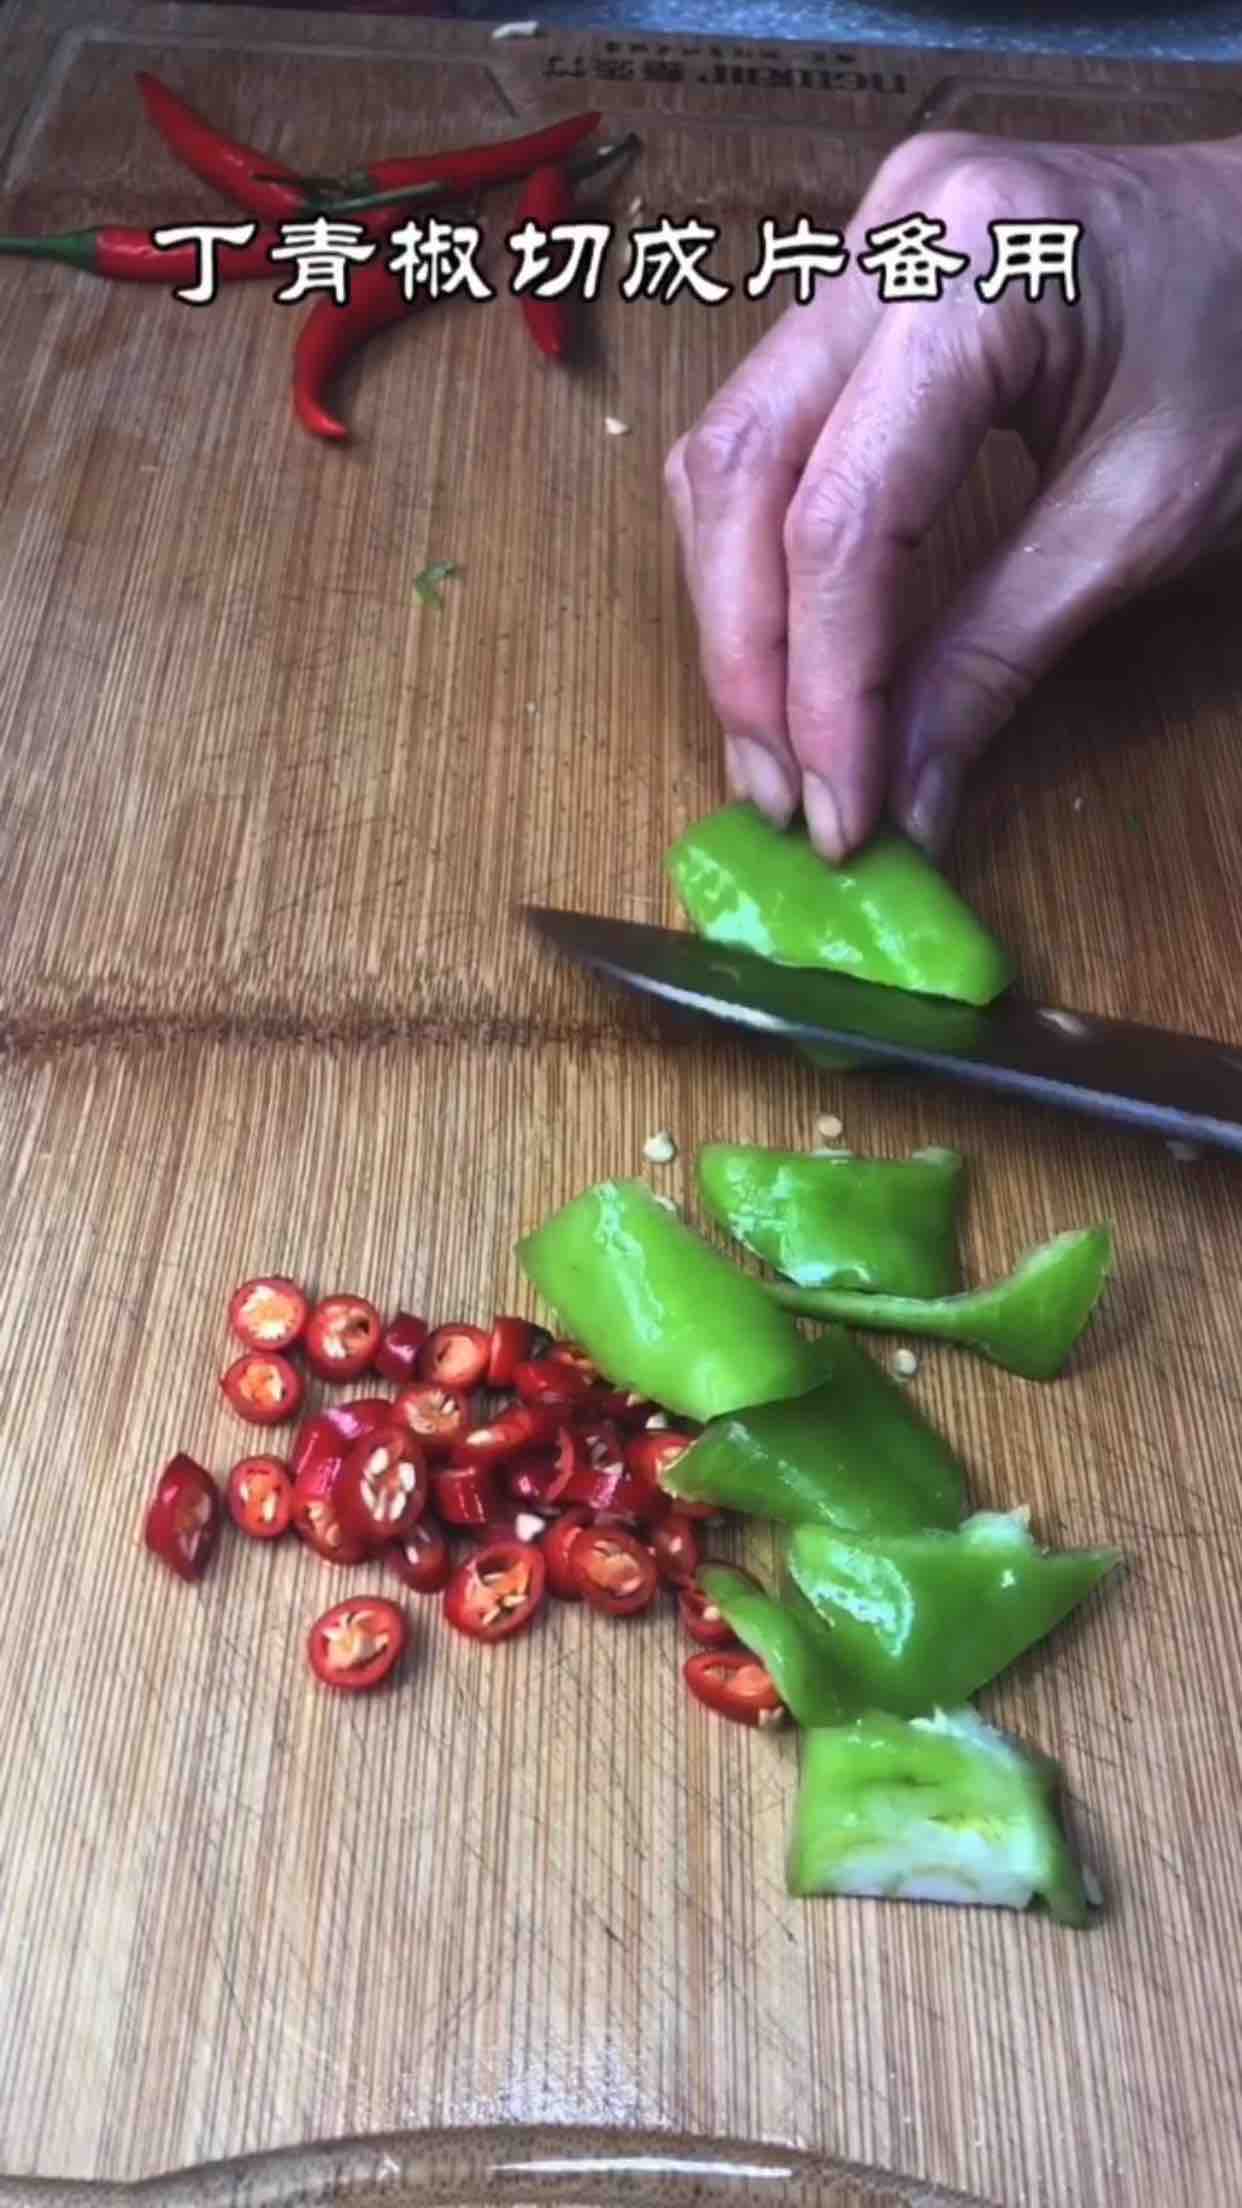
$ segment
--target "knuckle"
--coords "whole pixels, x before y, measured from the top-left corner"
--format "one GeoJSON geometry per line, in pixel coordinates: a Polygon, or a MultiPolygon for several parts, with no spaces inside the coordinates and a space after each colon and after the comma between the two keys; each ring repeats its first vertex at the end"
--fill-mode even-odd
{"type": "Polygon", "coordinates": [[[763,412],[748,398],[721,393],[683,442],[683,462],[692,493],[698,496],[710,496],[741,473],[753,471],[770,449],[770,432],[763,412]]]}
{"type": "Polygon", "coordinates": [[[1014,149],[986,144],[960,153],[947,163],[936,182],[933,198],[935,215],[946,223],[950,236],[965,231],[979,237],[989,221],[996,219],[1035,221],[1054,218],[1055,179],[1042,160],[1014,149]]]}
{"type": "Polygon", "coordinates": [[[804,477],[788,509],[784,527],[784,549],[788,566],[794,573],[811,569],[821,572],[844,571],[871,543],[867,498],[862,485],[847,468],[835,464],[821,467],[804,477]]]}

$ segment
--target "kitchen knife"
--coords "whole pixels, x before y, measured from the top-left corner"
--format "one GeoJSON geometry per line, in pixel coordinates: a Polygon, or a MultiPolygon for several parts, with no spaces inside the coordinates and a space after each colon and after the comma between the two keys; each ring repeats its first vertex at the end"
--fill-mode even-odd
{"type": "Polygon", "coordinates": [[[612,980],[681,1008],[795,1042],[845,1048],[861,1059],[905,1066],[1126,1124],[1170,1138],[1242,1153],[1242,1048],[1130,1023],[1036,1004],[1011,991],[984,1009],[823,972],[790,968],[681,932],[573,912],[527,907],[527,920],[557,951],[612,980]]]}

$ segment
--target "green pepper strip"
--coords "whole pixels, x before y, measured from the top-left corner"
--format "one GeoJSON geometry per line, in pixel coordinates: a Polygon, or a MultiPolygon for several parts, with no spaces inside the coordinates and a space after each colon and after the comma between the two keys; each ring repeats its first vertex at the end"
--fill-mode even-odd
{"type": "Polygon", "coordinates": [[[846,1691],[859,1711],[879,1709],[910,1717],[964,1702],[1064,1618],[1120,1559],[1113,1549],[1041,1552],[1025,1529],[1024,1514],[982,1512],[956,1530],[860,1537],[817,1526],[800,1526],[790,1537],[786,1562],[791,1583],[821,1622],[846,1691]]]}
{"type": "Polygon", "coordinates": [[[900,1332],[948,1340],[974,1350],[1002,1368],[1031,1380],[1049,1380],[1059,1375],[1095,1307],[1112,1263],[1113,1239],[1107,1226],[1065,1232],[1027,1253],[1010,1276],[987,1287],[929,1300],[831,1287],[811,1289],[768,1282],[767,1292],[780,1306],[800,1314],[870,1330],[900,1332]]]}
{"type": "Polygon", "coordinates": [[[839,867],[821,860],[803,828],[777,831],[748,803],[723,808],[692,825],[667,854],[666,863],[692,924],[710,940],[748,949],[785,966],[841,971],[877,983],[980,1005],[991,1002],[1011,981],[1014,969],[1006,953],[921,851],[901,835],[886,830],[839,867]]]}
{"type": "Polygon", "coordinates": [[[821,1346],[801,1336],[792,1318],[775,1306],[758,1280],[740,1271],[660,1203],[640,1181],[608,1182],[590,1188],[518,1244],[518,1262],[568,1330],[613,1382],[635,1390],[683,1416],[703,1422],[741,1407],[797,1395],[815,1386],[825,1369],[821,1346]]]}
{"type": "Polygon", "coordinates": [[[795,1399],[748,1408],[710,1423],[692,1446],[660,1475],[668,1494],[790,1524],[823,1524],[851,1534],[956,1526],[964,1506],[963,1469],[945,1439],[925,1420],[908,1394],[838,1328],[817,1341],[823,1384],[795,1399]]]}
{"type": "Polygon", "coordinates": [[[707,1211],[746,1247],[803,1288],[836,1288],[921,1299],[950,1296],[961,1284],[955,1235],[964,1171],[961,1156],[952,1149],[930,1148],[902,1161],[841,1156],[834,1158],[749,1145],[709,1144],[700,1149],[696,1162],[697,1186],[707,1211]]]}
{"type": "Polygon", "coordinates": [[[1080,1929],[1092,1920],[1085,1885],[1055,1818],[1054,1801],[1060,1775],[1055,1763],[991,1728],[966,1708],[908,1722],[871,1712],[845,1728],[810,1731],[804,1739],[802,1776],[787,1855],[787,1884],[792,1895],[867,1895],[1024,1909],[1038,1897],[1056,1921],[1080,1929]]]}
{"type": "Polygon", "coordinates": [[[698,1572],[698,1583],[740,1640],[762,1662],[787,1709],[799,1725],[807,1727],[836,1725],[849,1715],[850,1703],[843,1695],[821,1635],[817,1635],[789,1607],[753,1585],[745,1576],[725,1565],[706,1565],[698,1572]]]}

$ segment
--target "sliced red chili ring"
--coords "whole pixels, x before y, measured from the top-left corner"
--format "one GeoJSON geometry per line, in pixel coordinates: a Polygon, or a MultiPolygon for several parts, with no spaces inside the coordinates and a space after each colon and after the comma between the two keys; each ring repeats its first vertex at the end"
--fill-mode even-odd
{"type": "Polygon", "coordinates": [[[487,1376],[490,1351],[490,1336],[482,1329],[462,1324],[441,1326],[428,1336],[419,1353],[417,1368],[419,1378],[426,1382],[466,1390],[479,1386],[487,1376]]]}
{"type": "Polygon", "coordinates": [[[240,1417],[252,1424],[266,1426],[284,1422],[296,1416],[304,1393],[303,1377],[288,1360],[280,1354],[249,1351],[236,1360],[222,1376],[220,1384],[230,1404],[240,1417]]]}
{"type": "MultiPolygon", "coordinates": [[[[679,1612],[682,1624],[692,1639],[707,1649],[730,1647],[735,1641],[736,1637],[722,1614],[697,1583],[681,1587],[679,1594],[679,1612]]],[[[760,1585],[750,1573],[735,1566],[729,1566],[754,1586],[760,1585]]],[[[702,1562],[717,1561],[703,1558],[702,1562]]]]}
{"type": "Polygon", "coordinates": [[[524,1402],[562,1408],[580,1405],[592,1392],[592,1383],[572,1365],[556,1360],[549,1354],[546,1358],[524,1362],[515,1367],[512,1384],[524,1402]]]}
{"type": "Polygon", "coordinates": [[[707,1708],[730,1719],[755,1727],[783,1722],[786,1712],[769,1673],[748,1650],[739,1649],[713,1653],[702,1651],[685,1660],[684,1677],[691,1694],[707,1708]]]}
{"type": "Polygon", "coordinates": [[[428,1478],[424,1454],[408,1427],[392,1422],[364,1434],[347,1453],[335,1498],[341,1521],[347,1533],[369,1545],[376,1546],[404,1537],[420,1517],[427,1499],[428,1478]]]}
{"type": "Polygon", "coordinates": [[[325,1560],[343,1566],[360,1563],[368,1556],[368,1546],[344,1527],[339,1513],[338,1490],[344,1467],[343,1452],[334,1456],[326,1454],[317,1455],[301,1470],[293,1483],[292,1520],[295,1532],[325,1560]]]}
{"type": "Polygon", "coordinates": [[[505,1389],[512,1385],[517,1365],[531,1358],[536,1330],[530,1322],[516,1316],[502,1315],[494,1319],[490,1336],[486,1378],[489,1388],[505,1389]]]}
{"type": "Polygon", "coordinates": [[[519,1402],[503,1412],[488,1424],[471,1430],[458,1445],[457,1453],[464,1462],[499,1463],[526,1451],[539,1448],[553,1441],[558,1431],[557,1413],[553,1410],[519,1402]]]}
{"type": "Polygon", "coordinates": [[[572,1568],[579,1591],[593,1607],[613,1615],[631,1615],[649,1606],[658,1591],[659,1577],[655,1562],[649,1551],[623,1528],[594,1526],[580,1531],[571,1548],[572,1568]]]}
{"type": "Polygon", "coordinates": [[[503,1500],[497,1487],[492,1469],[486,1465],[451,1465],[431,1472],[432,1500],[436,1511],[445,1524],[458,1527],[479,1526],[503,1517],[503,1500]]]}
{"type": "Polygon", "coordinates": [[[144,1530],[145,1545],[185,1581],[193,1582],[203,1574],[218,1539],[222,1518],[219,1494],[211,1474],[187,1454],[178,1453],[164,1466],[146,1515],[144,1530]]]}
{"type": "Polygon", "coordinates": [[[452,1574],[453,1567],[447,1539],[435,1521],[424,1517],[412,1526],[404,1537],[386,1552],[393,1567],[405,1584],[417,1592],[434,1593],[442,1591],[452,1574]]]}
{"type": "Polygon", "coordinates": [[[504,1479],[509,1494],[514,1501],[531,1510],[547,1512],[558,1507],[565,1494],[570,1475],[561,1464],[558,1451],[545,1449],[529,1452],[508,1461],[504,1467],[504,1479]]]}
{"type": "MultiPolygon", "coordinates": [[[[662,1491],[662,1475],[692,1444],[698,1436],[679,1430],[645,1431],[628,1437],[625,1446],[625,1457],[628,1468],[639,1477],[662,1491]]],[[[669,1496],[670,1505],[681,1516],[697,1520],[709,1520],[721,1516],[718,1507],[711,1503],[669,1496]]]]}
{"type": "Polygon", "coordinates": [[[457,1569],[443,1597],[446,1620],[458,1631],[489,1643],[514,1634],[529,1626],[545,1595],[546,1573],[543,1555],[538,1546],[502,1539],[478,1550],[457,1569]]]}
{"type": "Polygon", "coordinates": [[[547,1353],[548,1360],[572,1367],[580,1373],[590,1386],[595,1386],[601,1377],[598,1366],[581,1345],[569,1340],[555,1340],[547,1353]]]}
{"type": "Polygon", "coordinates": [[[382,1322],[375,1307],[366,1298],[339,1293],[321,1300],[310,1312],[304,1344],[307,1360],[313,1372],[324,1381],[346,1382],[360,1376],[371,1363],[382,1335],[382,1322]]]}
{"type": "Polygon", "coordinates": [[[653,1491],[630,1475],[621,1460],[598,1466],[579,1469],[567,1478],[561,1491],[566,1501],[585,1506],[593,1512],[636,1521],[647,1515],[652,1499],[653,1491]]]}
{"type": "Polygon", "coordinates": [[[241,1530],[255,1539],[270,1540],[278,1538],[286,1532],[291,1522],[293,1494],[292,1484],[286,1464],[276,1456],[256,1455],[241,1460],[231,1470],[227,1493],[230,1513],[241,1530]]]}
{"type": "Polygon", "coordinates": [[[409,1633],[404,1615],[396,1605],[382,1598],[369,1596],[338,1603],[320,1617],[311,1628],[308,1641],[310,1667],[325,1685],[349,1691],[370,1691],[391,1674],[404,1651],[409,1633]]]}
{"type": "Polygon", "coordinates": [[[693,1521],[673,1510],[651,1529],[649,1538],[653,1555],[662,1578],[671,1585],[681,1588],[692,1584],[701,1561],[700,1543],[693,1521]]]}
{"type": "Polygon", "coordinates": [[[308,1299],[296,1282],[284,1276],[264,1276],[247,1281],[234,1292],[229,1305],[229,1322],[234,1335],[247,1348],[259,1351],[282,1352],[299,1339],[305,1328],[309,1313],[308,1299]]]}
{"type": "Polygon", "coordinates": [[[415,1378],[418,1356],[428,1334],[427,1321],[406,1312],[399,1312],[384,1330],[372,1359],[373,1370],[398,1386],[415,1378]]]}
{"type": "Polygon", "coordinates": [[[591,1524],[590,1512],[583,1508],[573,1508],[564,1512],[550,1527],[542,1544],[549,1591],[562,1600],[573,1601],[582,1600],[582,1593],[573,1570],[572,1551],[578,1535],[591,1524]]]}
{"type": "Polygon", "coordinates": [[[465,1438],[472,1422],[468,1392],[435,1383],[419,1382],[402,1390],[389,1408],[392,1414],[408,1426],[430,1458],[445,1456],[455,1450],[465,1438]]]}

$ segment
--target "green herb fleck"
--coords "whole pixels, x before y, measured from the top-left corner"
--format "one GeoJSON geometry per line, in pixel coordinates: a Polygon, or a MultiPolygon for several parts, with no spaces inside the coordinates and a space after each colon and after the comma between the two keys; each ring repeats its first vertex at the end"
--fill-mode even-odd
{"type": "Polygon", "coordinates": [[[445,581],[459,577],[462,572],[458,564],[452,561],[434,561],[416,575],[414,586],[419,599],[423,603],[440,609],[443,603],[440,587],[445,581]]]}

